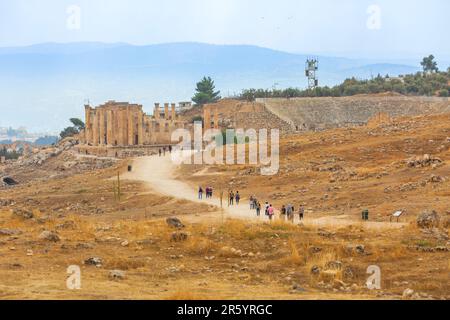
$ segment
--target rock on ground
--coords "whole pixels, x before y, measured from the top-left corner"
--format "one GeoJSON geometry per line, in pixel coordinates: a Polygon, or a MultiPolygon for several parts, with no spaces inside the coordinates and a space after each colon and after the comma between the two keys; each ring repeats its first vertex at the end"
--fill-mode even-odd
{"type": "Polygon", "coordinates": [[[39,236],[40,239],[49,241],[56,242],[60,241],[60,237],[55,232],[49,231],[43,231],[39,236]]]}
{"type": "Polygon", "coordinates": [[[123,280],[125,277],[125,272],[121,270],[113,270],[109,272],[109,278],[112,280],[123,280]]]}
{"type": "Polygon", "coordinates": [[[172,232],[171,239],[172,241],[179,242],[187,240],[188,236],[187,233],[181,232],[174,232],[173,234],[172,232]]]}
{"type": "Polygon", "coordinates": [[[98,267],[100,267],[102,264],[102,259],[98,257],[91,257],[87,259],[84,262],[85,265],[92,265],[98,267]]]}
{"type": "Polygon", "coordinates": [[[13,215],[24,219],[32,219],[34,216],[32,212],[27,210],[17,208],[13,210],[13,215]]]}
{"type": "Polygon", "coordinates": [[[171,217],[166,219],[166,222],[169,226],[180,229],[185,227],[179,219],[175,217],[171,217]]]}
{"type": "Polygon", "coordinates": [[[440,218],[437,212],[433,210],[429,211],[427,210],[420,214],[417,219],[417,226],[420,228],[428,228],[426,229],[432,228],[440,226],[439,225],[440,218]]]}

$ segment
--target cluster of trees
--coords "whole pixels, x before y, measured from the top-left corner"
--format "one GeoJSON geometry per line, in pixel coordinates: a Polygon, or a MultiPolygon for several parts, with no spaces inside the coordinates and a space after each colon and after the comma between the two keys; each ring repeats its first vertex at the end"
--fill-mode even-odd
{"type": "Polygon", "coordinates": [[[83,121],[77,118],[71,118],[70,121],[72,124],[72,126],[66,127],[60,134],[61,139],[63,139],[67,137],[73,136],[77,134],[86,127],[83,121]]]}
{"type": "Polygon", "coordinates": [[[7,148],[4,145],[3,148],[0,149],[0,157],[2,157],[4,156],[6,160],[11,160],[9,159],[16,160],[23,154],[21,152],[17,152],[16,150],[11,151],[13,152],[8,152],[7,148]]]}
{"type": "Polygon", "coordinates": [[[424,72],[402,76],[397,78],[391,78],[387,75],[383,77],[381,75],[369,80],[359,80],[355,78],[347,79],[342,83],[333,87],[324,86],[309,90],[304,90],[296,88],[290,88],[278,90],[274,89],[270,90],[266,89],[249,89],[243,90],[239,97],[240,99],[252,101],[258,98],[281,98],[304,97],[332,97],[349,96],[359,94],[372,94],[384,92],[395,92],[408,95],[421,95],[430,96],[437,95],[443,97],[449,97],[450,89],[449,83],[450,79],[450,68],[442,72],[439,71],[433,55],[428,56],[430,57],[425,57],[421,63],[424,72]]]}

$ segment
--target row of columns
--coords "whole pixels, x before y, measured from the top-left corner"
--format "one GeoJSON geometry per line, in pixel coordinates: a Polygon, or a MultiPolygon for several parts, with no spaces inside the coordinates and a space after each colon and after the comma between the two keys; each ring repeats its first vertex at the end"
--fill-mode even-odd
{"type": "MultiPolygon", "coordinates": [[[[176,120],[176,104],[174,103],[171,104],[171,111],[169,115],[169,103],[164,103],[164,119],[167,120],[176,120]]],[[[160,105],[159,103],[155,103],[154,114],[155,119],[159,120],[160,119],[161,119],[160,105]]]]}
{"type": "Polygon", "coordinates": [[[94,109],[86,105],[85,108],[85,118],[86,122],[85,129],[85,142],[95,146],[102,145],[134,145],[143,144],[144,140],[143,124],[144,116],[142,110],[132,110],[128,107],[115,110],[100,108],[94,109]]]}

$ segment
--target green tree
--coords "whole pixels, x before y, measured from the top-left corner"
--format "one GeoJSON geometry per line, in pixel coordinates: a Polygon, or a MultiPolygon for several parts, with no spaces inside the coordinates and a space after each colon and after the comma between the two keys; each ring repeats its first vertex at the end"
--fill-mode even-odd
{"type": "Polygon", "coordinates": [[[434,61],[435,57],[432,55],[427,56],[429,57],[424,57],[421,63],[420,63],[423,68],[423,70],[425,73],[429,73],[438,72],[437,62],[434,61]]]}
{"type": "Polygon", "coordinates": [[[441,89],[438,94],[439,94],[440,97],[449,97],[449,90],[447,89],[441,89]]]}
{"type": "Polygon", "coordinates": [[[73,125],[73,126],[66,127],[60,134],[61,139],[63,139],[67,137],[76,135],[77,134],[82,130],[86,127],[85,126],[84,122],[77,118],[71,118],[70,121],[73,125]]]}
{"type": "Polygon", "coordinates": [[[220,95],[220,91],[215,91],[215,85],[213,80],[209,77],[204,77],[201,81],[196,84],[196,92],[193,98],[192,97],[192,101],[198,105],[202,105],[208,103],[212,103],[216,102],[221,98],[220,95]]]}
{"type": "Polygon", "coordinates": [[[77,118],[71,118],[70,121],[76,129],[77,128],[79,131],[85,128],[85,125],[83,121],[77,118]]]}
{"type": "Polygon", "coordinates": [[[79,133],[79,130],[77,128],[73,127],[67,127],[62,131],[61,131],[60,135],[61,139],[63,139],[67,137],[73,136],[79,133]]]}

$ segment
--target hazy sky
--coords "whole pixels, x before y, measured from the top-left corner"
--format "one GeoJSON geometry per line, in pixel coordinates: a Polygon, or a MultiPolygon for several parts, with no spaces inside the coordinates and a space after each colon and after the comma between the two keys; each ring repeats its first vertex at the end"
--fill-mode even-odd
{"type": "Polygon", "coordinates": [[[450,54],[449,28],[450,1],[446,0],[295,0],[109,0],[0,0],[0,46],[17,46],[48,42],[96,41],[109,42],[126,42],[134,44],[149,44],[167,42],[193,41],[220,44],[251,44],[294,52],[335,54],[364,57],[384,57],[419,56],[429,53],[448,58],[450,54]],[[81,10],[78,20],[77,9],[73,10],[73,5],[81,10]],[[80,24],[72,24],[79,20],[80,24]]]}

